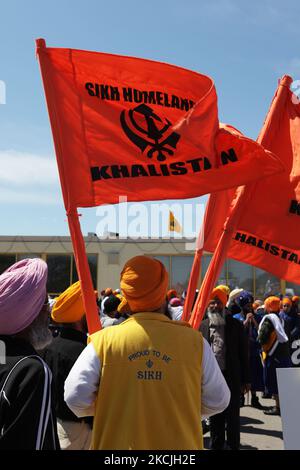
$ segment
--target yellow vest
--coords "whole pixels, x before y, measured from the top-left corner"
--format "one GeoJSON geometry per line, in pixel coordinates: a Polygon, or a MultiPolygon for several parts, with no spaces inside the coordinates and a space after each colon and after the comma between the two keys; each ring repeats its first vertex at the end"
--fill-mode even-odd
{"type": "Polygon", "coordinates": [[[164,314],[146,312],[134,314],[120,325],[109,327],[94,334],[90,337],[101,363],[101,374],[95,413],[91,449],[122,450],[188,449],[192,450],[203,449],[203,441],[201,421],[201,387],[203,340],[201,333],[191,328],[188,323],[169,320],[164,314]]]}

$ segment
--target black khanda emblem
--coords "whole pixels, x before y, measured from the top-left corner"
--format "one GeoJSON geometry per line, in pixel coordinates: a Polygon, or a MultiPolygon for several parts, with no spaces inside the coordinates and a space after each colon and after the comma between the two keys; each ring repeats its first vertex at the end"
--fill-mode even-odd
{"type": "Polygon", "coordinates": [[[180,138],[180,135],[172,130],[170,121],[166,118],[162,119],[156,114],[153,111],[149,106],[143,104],[131,109],[130,109],[127,116],[125,110],[121,111],[120,121],[124,132],[129,139],[143,152],[148,148],[147,155],[150,159],[157,153],[157,161],[165,161],[167,157],[165,154],[172,156],[175,152],[171,149],[176,149],[176,146],[180,138]]]}

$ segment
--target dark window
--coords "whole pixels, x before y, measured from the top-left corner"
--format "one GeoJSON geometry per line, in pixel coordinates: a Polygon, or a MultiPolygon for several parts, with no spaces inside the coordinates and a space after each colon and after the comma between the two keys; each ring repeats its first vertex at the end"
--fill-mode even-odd
{"type": "Polygon", "coordinates": [[[191,271],[194,258],[194,256],[172,256],[172,262],[171,267],[172,271],[171,284],[171,288],[175,289],[180,296],[183,292],[183,291],[187,289],[191,271]]]}
{"type": "Polygon", "coordinates": [[[231,290],[238,288],[241,288],[251,292],[253,292],[253,267],[247,264],[236,261],[237,260],[227,259],[228,267],[228,284],[231,290]]]}
{"type": "Polygon", "coordinates": [[[0,254],[0,274],[2,274],[5,270],[16,262],[16,257],[13,253],[13,255],[0,254]]]}
{"type": "Polygon", "coordinates": [[[256,298],[263,299],[269,296],[280,295],[281,291],[280,279],[272,274],[258,268],[255,268],[256,278],[256,298]]]}
{"type": "Polygon", "coordinates": [[[47,289],[49,293],[53,293],[58,294],[62,292],[70,286],[71,257],[70,255],[47,255],[48,273],[48,278],[47,289]]]}
{"type": "Polygon", "coordinates": [[[158,256],[154,256],[154,258],[160,261],[165,267],[170,277],[170,256],[160,255],[156,255],[158,256]]]}
{"type": "MultiPolygon", "coordinates": [[[[203,257],[202,255],[201,272],[201,281],[203,281],[205,275],[208,268],[210,262],[212,258],[212,255],[204,255],[203,257]]],[[[219,278],[216,282],[216,285],[224,284],[227,285],[227,277],[226,275],[227,259],[224,264],[220,273],[219,278]]]]}
{"type": "MultiPolygon", "coordinates": [[[[97,290],[97,273],[98,255],[96,254],[88,254],[87,256],[93,284],[95,290],[96,288],[97,290]]],[[[78,275],[76,267],[75,259],[73,257],[73,266],[72,279],[72,283],[77,282],[78,280],[78,275]]]]}
{"type": "Polygon", "coordinates": [[[17,261],[24,259],[30,259],[37,258],[41,258],[41,254],[31,253],[23,253],[21,254],[17,254],[17,261]]]}
{"type": "Polygon", "coordinates": [[[287,280],[286,285],[286,295],[294,296],[295,295],[300,295],[300,285],[295,283],[289,282],[287,280]]]}

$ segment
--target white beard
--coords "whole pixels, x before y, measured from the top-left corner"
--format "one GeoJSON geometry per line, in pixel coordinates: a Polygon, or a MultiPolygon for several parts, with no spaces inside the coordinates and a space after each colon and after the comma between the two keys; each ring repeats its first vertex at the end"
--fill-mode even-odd
{"type": "Polygon", "coordinates": [[[209,325],[212,326],[218,326],[225,325],[225,320],[222,314],[214,312],[212,312],[208,310],[207,314],[209,321],[209,325]]]}
{"type": "Polygon", "coordinates": [[[41,311],[37,318],[31,323],[28,333],[28,340],[35,350],[40,350],[44,349],[52,343],[53,337],[51,332],[48,327],[49,325],[49,319],[47,311],[41,311]]]}
{"type": "Polygon", "coordinates": [[[29,341],[35,350],[42,350],[44,349],[52,343],[53,337],[51,331],[47,328],[33,328],[29,333],[29,341]]]}

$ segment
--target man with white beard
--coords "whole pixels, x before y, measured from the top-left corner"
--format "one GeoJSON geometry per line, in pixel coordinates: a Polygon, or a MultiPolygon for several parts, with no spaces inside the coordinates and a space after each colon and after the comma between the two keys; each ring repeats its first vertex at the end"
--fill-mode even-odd
{"type": "Polygon", "coordinates": [[[52,450],[59,449],[53,405],[51,398],[51,373],[47,365],[38,355],[36,351],[45,348],[52,340],[52,335],[48,327],[49,321],[49,305],[46,291],[47,275],[48,270],[45,262],[40,259],[25,259],[16,263],[5,271],[0,277],[0,341],[5,347],[6,354],[0,365],[0,450],[52,450]]]}
{"type": "Polygon", "coordinates": [[[210,344],[220,368],[226,380],[228,386],[231,392],[231,399],[227,408],[221,413],[214,415],[210,419],[211,448],[215,450],[222,450],[225,448],[233,450],[238,450],[240,446],[240,418],[239,414],[240,406],[240,393],[249,391],[250,385],[248,358],[247,341],[242,324],[229,313],[225,311],[225,307],[227,300],[227,294],[219,288],[214,288],[208,305],[207,316],[201,323],[200,330],[205,338],[210,344]],[[225,428],[226,430],[226,446],[225,443],[225,428]]]}

